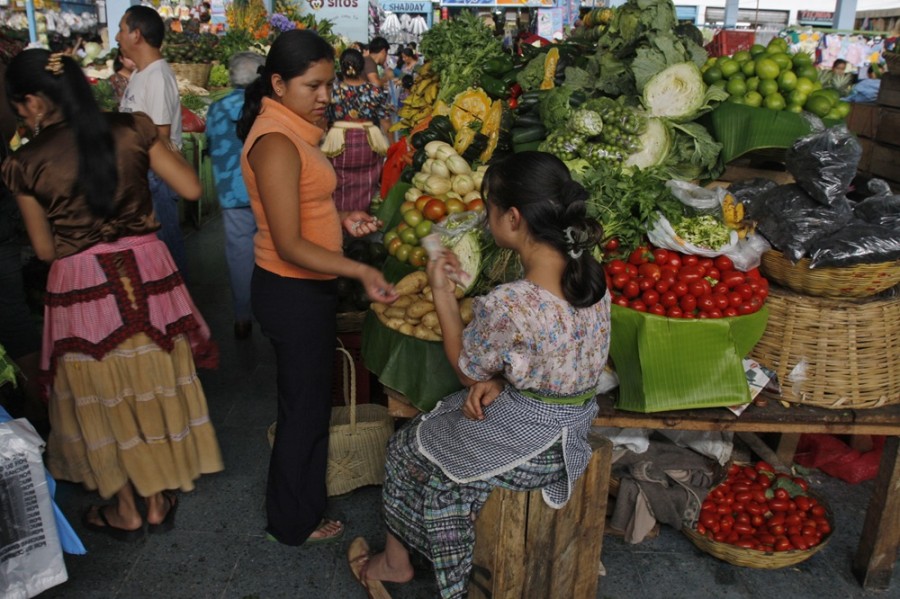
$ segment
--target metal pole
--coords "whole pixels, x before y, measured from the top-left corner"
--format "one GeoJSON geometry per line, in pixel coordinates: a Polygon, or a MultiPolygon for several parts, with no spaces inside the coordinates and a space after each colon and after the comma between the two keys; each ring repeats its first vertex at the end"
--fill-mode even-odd
{"type": "Polygon", "coordinates": [[[29,39],[32,44],[37,42],[37,34],[35,14],[34,4],[33,0],[26,0],[26,14],[29,31],[29,39]]]}

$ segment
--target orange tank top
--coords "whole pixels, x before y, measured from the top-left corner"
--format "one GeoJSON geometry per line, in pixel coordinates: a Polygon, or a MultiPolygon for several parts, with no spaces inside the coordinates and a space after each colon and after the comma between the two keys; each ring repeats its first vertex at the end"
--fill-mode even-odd
{"type": "Polygon", "coordinates": [[[280,133],[288,137],[294,144],[300,157],[301,167],[298,195],[300,206],[301,233],[304,239],[331,251],[340,252],[342,248],[342,234],[339,214],[333,200],[333,193],[336,187],[336,176],[330,161],[317,147],[325,131],[300,117],[281,104],[269,98],[264,98],[261,109],[244,144],[241,160],[241,168],[258,230],[254,238],[255,264],[266,270],[285,277],[322,280],[333,279],[335,275],[308,270],[283,260],[276,250],[260,197],[255,174],[251,168],[247,156],[249,150],[260,137],[269,133],[280,133]]]}

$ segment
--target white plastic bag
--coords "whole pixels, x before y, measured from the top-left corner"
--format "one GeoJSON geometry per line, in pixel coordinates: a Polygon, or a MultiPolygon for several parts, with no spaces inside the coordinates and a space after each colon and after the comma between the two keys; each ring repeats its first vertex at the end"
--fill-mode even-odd
{"type": "Polygon", "coordinates": [[[728,243],[718,248],[706,248],[694,245],[684,239],[677,233],[668,220],[661,213],[657,213],[657,218],[652,227],[648,231],[648,237],[651,243],[655,246],[688,254],[712,258],[722,255],[727,255],[731,251],[737,248],[739,239],[736,231],[731,230],[728,243]]]}
{"type": "Polygon", "coordinates": [[[699,211],[706,213],[713,213],[718,217],[724,199],[727,194],[727,189],[720,187],[709,189],[698,186],[688,182],[677,180],[669,180],[665,184],[672,194],[684,204],[699,211]]]}
{"type": "Polygon", "coordinates": [[[27,599],[66,581],[68,577],[57,531],[50,493],[41,456],[43,442],[32,426],[24,419],[0,423],[0,594],[7,599],[27,599]]]}

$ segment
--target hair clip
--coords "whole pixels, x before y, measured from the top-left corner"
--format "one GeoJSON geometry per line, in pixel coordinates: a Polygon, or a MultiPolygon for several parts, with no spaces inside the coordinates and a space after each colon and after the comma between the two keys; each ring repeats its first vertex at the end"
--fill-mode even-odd
{"type": "Polygon", "coordinates": [[[50,73],[55,76],[59,76],[62,72],[64,68],[62,61],[63,53],[52,53],[49,58],[47,63],[44,69],[50,73]]]}

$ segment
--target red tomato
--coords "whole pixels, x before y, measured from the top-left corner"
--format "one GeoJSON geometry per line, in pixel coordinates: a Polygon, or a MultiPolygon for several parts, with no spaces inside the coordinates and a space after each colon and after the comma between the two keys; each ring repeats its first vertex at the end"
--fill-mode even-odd
{"type": "Polygon", "coordinates": [[[706,269],[706,277],[713,280],[718,281],[721,275],[720,271],[714,266],[706,269]]]}
{"type": "Polygon", "coordinates": [[[728,286],[721,282],[718,282],[713,288],[713,293],[717,294],[726,295],[729,291],[728,286]]]}
{"type": "Polygon", "coordinates": [[[484,202],[482,198],[474,198],[465,204],[467,211],[484,211],[485,207],[484,202]]]}
{"type": "Polygon", "coordinates": [[[768,506],[771,511],[776,512],[787,512],[791,503],[787,500],[783,499],[772,499],[768,501],[768,506]]]}
{"type": "Polygon", "coordinates": [[[726,310],[730,305],[726,290],[726,293],[714,293],[713,298],[716,303],[716,307],[720,310],[726,310]]]}
{"type": "Polygon", "coordinates": [[[687,295],[688,291],[688,284],[683,281],[678,281],[670,288],[675,294],[679,298],[687,295]]]}
{"type": "Polygon", "coordinates": [[[698,265],[702,267],[704,271],[708,271],[712,266],[713,268],[714,263],[713,259],[708,257],[700,257],[698,261],[698,265]]]}
{"type": "Polygon", "coordinates": [[[747,283],[743,283],[735,286],[734,290],[738,293],[746,300],[748,300],[752,298],[754,294],[752,288],[747,283]]]}
{"type": "Polygon", "coordinates": [[[652,314],[663,316],[667,315],[666,314],[666,307],[659,303],[656,303],[650,307],[648,311],[652,314]]]}
{"type": "Polygon", "coordinates": [[[759,271],[757,267],[749,270],[745,273],[745,277],[759,280],[764,280],[759,271]]]}
{"type": "Polygon", "coordinates": [[[729,305],[734,308],[736,308],[744,302],[743,296],[736,292],[731,290],[728,295],[729,305]]]}
{"type": "Polygon", "coordinates": [[[724,284],[729,288],[733,288],[738,285],[744,283],[745,279],[744,275],[738,271],[726,271],[721,273],[721,278],[719,282],[724,284]]]}
{"type": "Polygon", "coordinates": [[[708,282],[703,279],[697,279],[699,280],[694,280],[689,283],[689,292],[693,295],[698,299],[704,295],[706,291],[704,284],[709,285],[708,282]]]}
{"type": "Polygon", "coordinates": [[[629,304],[630,308],[636,311],[642,312],[646,312],[647,308],[645,303],[639,299],[633,299],[629,304]]]}
{"type": "Polygon", "coordinates": [[[611,280],[611,284],[614,289],[622,289],[625,285],[630,279],[626,275],[622,274],[615,274],[611,280]]]}
{"type": "Polygon", "coordinates": [[[666,308],[670,308],[678,304],[678,297],[674,291],[668,291],[661,294],[660,297],[660,304],[666,308]]]}
{"type": "Polygon", "coordinates": [[[603,246],[603,250],[610,252],[616,251],[620,246],[620,242],[617,238],[613,237],[608,240],[603,246]]]}
{"type": "Polygon", "coordinates": [[[670,318],[683,318],[683,313],[679,306],[673,306],[667,309],[666,316],[670,318]]]}
{"type": "Polygon", "coordinates": [[[652,249],[653,261],[660,265],[667,264],[669,256],[669,251],[665,249],[659,248],[652,249]]]}
{"type": "Polygon", "coordinates": [[[756,297],[764,301],[768,296],[769,293],[767,288],[760,286],[755,292],[755,297],[756,297]]]}
{"type": "Polygon", "coordinates": [[[746,303],[742,303],[737,306],[738,315],[745,315],[753,313],[755,310],[750,304],[746,303]]]}
{"type": "Polygon", "coordinates": [[[620,274],[625,274],[626,268],[626,263],[619,259],[615,259],[606,264],[606,269],[609,273],[613,275],[620,274]]]}
{"type": "Polygon", "coordinates": [[[668,265],[664,265],[660,267],[661,273],[661,279],[666,279],[671,278],[672,281],[676,280],[678,268],[668,265]]]}
{"type": "Polygon", "coordinates": [[[642,292],[651,289],[655,286],[655,282],[653,279],[643,276],[639,276],[636,280],[638,284],[640,289],[642,292]]]}
{"type": "Polygon", "coordinates": [[[613,298],[613,303],[620,306],[628,307],[629,299],[622,295],[618,295],[613,298]]]}
{"type": "Polygon", "coordinates": [[[718,309],[714,309],[710,311],[707,314],[709,318],[722,318],[723,316],[722,312],[718,309]]]}
{"type": "Polygon", "coordinates": [[[810,502],[808,497],[800,495],[795,498],[795,502],[799,510],[803,512],[808,512],[811,506],[810,502]]]}
{"type": "Polygon", "coordinates": [[[649,278],[655,281],[659,281],[661,277],[661,273],[660,266],[654,263],[650,262],[646,262],[639,265],[638,269],[639,275],[649,278]]]}
{"type": "MultiPolygon", "coordinates": [[[[751,518],[750,522],[753,527],[759,528],[765,525],[765,520],[764,516],[759,514],[754,514],[751,518]]],[[[761,537],[760,539],[761,542],[766,542],[761,537]]],[[[768,544],[774,543],[774,539],[768,544]]]]}
{"type": "Polygon", "coordinates": [[[790,494],[785,488],[779,488],[774,490],[774,499],[790,499],[790,494]]]}
{"type": "Polygon", "coordinates": [[[786,537],[782,536],[777,536],[774,546],[775,551],[788,551],[794,549],[790,542],[786,537]]]}
{"type": "Polygon", "coordinates": [[[772,482],[771,477],[764,475],[757,478],[757,483],[764,488],[762,489],[767,489],[771,486],[772,482]]]}
{"type": "Polygon", "coordinates": [[[654,289],[656,292],[662,294],[669,290],[673,282],[666,279],[661,279],[655,283],[654,289]]]}
{"type": "Polygon", "coordinates": [[[644,302],[646,306],[651,307],[655,305],[659,302],[660,297],[658,292],[653,289],[648,289],[643,292],[641,296],[642,301],[644,302]]]}
{"type": "Polygon", "coordinates": [[[801,535],[796,534],[790,535],[789,539],[791,543],[796,549],[801,550],[806,550],[809,546],[805,539],[801,535]]]}
{"type": "Polygon", "coordinates": [[[625,266],[625,274],[629,276],[630,278],[634,278],[638,276],[637,266],[627,263],[625,266]]]}
{"type": "Polygon", "coordinates": [[[638,283],[633,280],[628,280],[622,289],[622,293],[625,297],[630,299],[635,298],[639,296],[641,291],[638,283]]]}
{"type": "Polygon", "coordinates": [[[447,213],[447,207],[446,203],[439,199],[433,198],[426,203],[422,211],[425,218],[430,221],[437,222],[441,220],[447,213]]]}
{"type": "Polygon", "coordinates": [[[698,265],[699,261],[699,256],[689,254],[684,256],[681,260],[681,264],[684,266],[694,266],[698,265]]]}
{"type": "Polygon", "coordinates": [[[677,278],[680,281],[684,281],[689,283],[695,281],[699,281],[703,276],[703,272],[701,268],[695,265],[691,266],[684,266],[678,271],[677,278]]]}
{"type": "Polygon", "coordinates": [[[804,479],[800,477],[794,477],[792,480],[796,485],[800,486],[803,491],[808,491],[809,487],[808,482],[804,479]]]}
{"type": "Polygon", "coordinates": [[[769,523],[768,528],[769,532],[775,536],[784,535],[786,532],[785,528],[783,524],[773,524],[769,523]]]}
{"type": "Polygon", "coordinates": [[[754,481],[758,478],[758,472],[753,468],[749,466],[745,466],[742,470],[743,473],[749,480],[754,481]]]}
{"type": "Polygon", "coordinates": [[[679,305],[685,313],[693,313],[697,306],[697,302],[695,296],[688,294],[681,297],[679,301],[679,305]]]}
{"type": "Polygon", "coordinates": [[[815,505],[810,508],[810,512],[813,516],[818,517],[825,517],[827,512],[823,506],[819,505],[815,505]]]}
{"type": "Polygon", "coordinates": [[[725,271],[729,271],[734,269],[734,265],[731,259],[724,255],[720,255],[714,259],[714,264],[716,268],[723,272],[725,271]]]}
{"type": "Polygon", "coordinates": [[[646,263],[652,256],[648,247],[646,246],[639,246],[632,251],[632,252],[629,256],[628,261],[630,264],[639,265],[646,263]]]}

